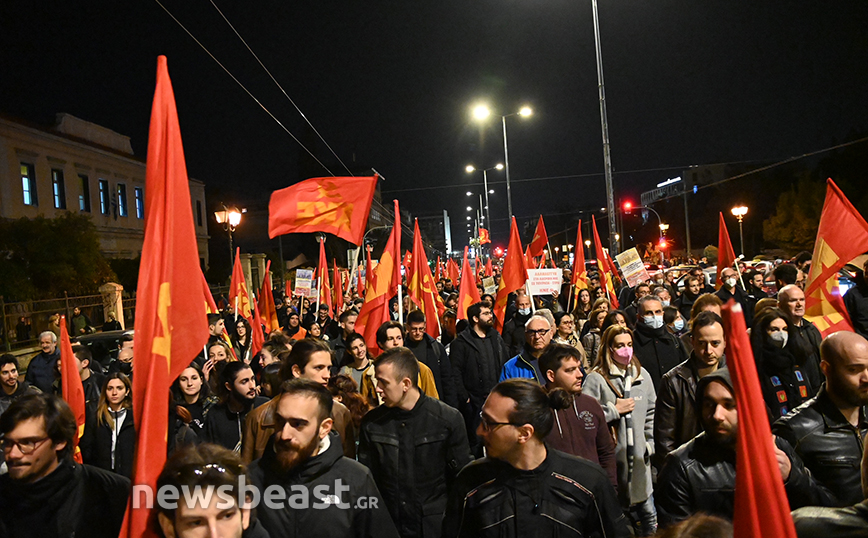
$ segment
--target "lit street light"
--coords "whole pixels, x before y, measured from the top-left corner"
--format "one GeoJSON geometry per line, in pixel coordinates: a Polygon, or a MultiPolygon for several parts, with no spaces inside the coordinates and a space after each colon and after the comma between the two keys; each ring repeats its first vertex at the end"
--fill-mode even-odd
{"type": "Polygon", "coordinates": [[[743,227],[743,219],[748,211],[748,207],[744,206],[738,206],[731,209],[732,214],[737,218],[739,225],[740,238],[741,248],[741,255],[744,256],[744,250],[743,227]]]}
{"type": "Polygon", "coordinates": [[[234,263],[234,252],[232,235],[236,228],[240,223],[242,219],[242,214],[246,213],[246,209],[242,209],[239,211],[236,207],[228,208],[223,204],[221,203],[223,210],[214,212],[218,224],[222,224],[224,228],[228,233],[230,256],[230,268],[234,263]]]}
{"type": "MultiPolygon", "coordinates": [[[[500,170],[504,169],[504,164],[499,163],[492,167],[483,169],[484,188],[485,196],[485,219],[488,223],[489,227],[489,233],[491,233],[491,224],[489,206],[488,194],[494,194],[494,189],[488,189],[487,178],[487,171],[492,170],[500,170]]],[[[467,173],[472,173],[478,170],[472,165],[467,165],[465,169],[467,173]]],[[[472,195],[469,191],[466,195],[470,196],[472,195]]]]}

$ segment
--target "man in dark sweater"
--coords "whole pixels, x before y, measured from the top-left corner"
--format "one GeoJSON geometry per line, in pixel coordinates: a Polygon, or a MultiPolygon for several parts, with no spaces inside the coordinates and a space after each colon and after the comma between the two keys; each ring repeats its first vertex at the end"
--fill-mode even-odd
{"type": "Polygon", "coordinates": [[[28,383],[34,386],[44,393],[51,393],[56,370],[56,363],[60,356],[59,350],[57,348],[57,335],[50,331],[44,331],[39,336],[39,344],[42,351],[32,358],[28,365],[25,378],[28,383]]]}
{"type": "Polygon", "coordinates": [[[571,405],[565,409],[554,409],[555,426],[545,439],[547,446],[597,463],[605,470],[613,487],[617,487],[617,476],[614,440],[606,422],[602,408],[598,401],[590,396],[582,394],[582,384],[583,378],[581,353],[574,347],[553,342],[539,358],[539,368],[547,382],[545,389],[549,392],[557,388],[562,389],[571,395],[571,405]]]}
{"type": "Polygon", "coordinates": [[[458,400],[453,371],[451,362],[444,346],[439,342],[426,333],[427,327],[427,320],[422,310],[415,310],[408,313],[407,318],[407,337],[404,345],[411,350],[419,362],[423,363],[430,368],[434,377],[438,395],[443,402],[458,409],[458,400]]]}
{"type": "Polygon", "coordinates": [[[205,422],[205,439],[209,442],[219,444],[239,454],[241,450],[242,431],[246,416],[253,408],[268,402],[266,398],[257,396],[255,378],[252,370],[249,365],[239,361],[234,361],[226,365],[220,375],[219,389],[222,393],[221,403],[214,406],[207,415],[205,422]]]}

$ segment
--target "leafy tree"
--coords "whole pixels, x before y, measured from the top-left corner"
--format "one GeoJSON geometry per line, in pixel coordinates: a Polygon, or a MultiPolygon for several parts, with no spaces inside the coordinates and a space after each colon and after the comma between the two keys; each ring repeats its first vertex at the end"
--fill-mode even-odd
{"type": "Polygon", "coordinates": [[[41,216],[32,219],[26,218],[0,222],[0,273],[3,277],[0,281],[0,294],[8,300],[21,300],[59,297],[65,292],[74,295],[97,293],[99,285],[117,278],[100,252],[97,231],[89,217],[70,212],[51,220],[41,216]]]}
{"type": "Polygon", "coordinates": [[[792,254],[803,250],[812,252],[814,244],[824,201],[826,188],[824,183],[802,178],[790,189],[782,192],[778,199],[775,213],[763,222],[764,240],[773,243],[792,254]]]}
{"type": "Polygon", "coordinates": [[[707,258],[710,264],[717,264],[719,256],[719,250],[717,246],[711,245],[707,245],[703,251],[703,256],[707,258]]]}

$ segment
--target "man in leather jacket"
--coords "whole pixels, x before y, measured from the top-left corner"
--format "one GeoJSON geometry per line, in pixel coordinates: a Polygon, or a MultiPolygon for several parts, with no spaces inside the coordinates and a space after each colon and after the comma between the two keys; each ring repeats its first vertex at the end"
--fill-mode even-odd
{"type": "Polygon", "coordinates": [[[485,402],[477,432],[483,439],[487,452],[487,457],[467,465],[459,474],[449,493],[443,528],[443,538],[488,538],[541,537],[569,535],[607,538],[629,536],[626,521],[612,485],[603,469],[595,463],[548,448],[543,440],[553,427],[552,398],[564,397],[564,391],[555,390],[550,395],[537,383],[527,379],[514,378],[497,384],[485,402]]]}
{"type": "Polygon", "coordinates": [[[463,419],[458,411],[442,402],[424,395],[418,387],[419,368],[417,360],[408,348],[398,347],[386,351],[375,362],[377,391],[381,396],[384,404],[366,413],[361,422],[358,453],[359,461],[370,469],[395,524],[403,538],[418,538],[439,537],[445,508],[447,491],[461,468],[472,460],[463,419]]]}
{"type": "Polygon", "coordinates": [[[863,449],[863,439],[868,429],[865,406],[868,402],[868,340],[854,332],[842,331],[828,336],[820,346],[821,368],[826,378],[816,397],[797,408],[791,413],[775,422],[772,432],[788,441],[810,472],[815,487],[827,495],[821,506],[848,506],[863,500],[859,470],[863,449]]]}
{"type": "MultiPolygon", "coordinates": [[[[668,455],[658,478],[658,487],[655,493],[660,529],[688,518],[699,511],[728,519],[733,517],[736,474],[736,440],[738,433],[738,417],[732,381],[728,369],[722,368],[698,380],[696,411],[701,418],[704,431],[668,455]]],[[[787,443],[775,438],[775,452],[791,508],[812,505],[821,500],[819,493],[811,487],[810,477],[787,443]]]]}

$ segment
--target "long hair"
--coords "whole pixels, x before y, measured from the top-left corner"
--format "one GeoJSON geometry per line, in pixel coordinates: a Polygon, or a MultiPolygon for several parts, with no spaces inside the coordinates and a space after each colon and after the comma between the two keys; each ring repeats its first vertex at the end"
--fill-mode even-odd
{"type": "MultiPolygon", "coordinates": [[[[615,337],[620,335],[627,334],[633,341],[633,332],[628,328],[616,324],[609,327],[602,333],[598,354],[593,366],[592,370],[602,375],[606,380],[610,378],[609,370],[614,362],[611,350],[615,337]]],[[[630,364],[634,366],[637,372],[640,370],[641,366],[637,358],[634,353],[630,364]]]]}
{"type": "MultiPolygon", "coordinates": [[[[198,396],[197,402],[202,403],[210,394],[210,388],[208,383],[205,379],[202,369],[196,362],[192,362],[187,367],[195,370],[202,382],[198,396]]],[[[186,404],[186,400],[183,392],[180,386],[180,374],[179,377],[175,379],[170,389],[173,403],[180,405],[186,404]]]]}
{"type": "Polygon", "coordinates": [[[762,371],[764,351],[765,345],[769,343],[771,339],[768,335],[767,331],[771,323],[777,319],[782,319],[786,324],[789,336],[788,341],[784,349],[790,352],[795,358],[797,364],[804,364],[805,360],[809,353],[800,339],[795,337],[797,331],[785,313],[780,308],[765,308],[761,314],[753,320],[750,336],[751,345],[758,370],[762,371]]]}
{"type": "Polygon", "coordinates": [[[121,381],[126,389],[126,394],[121,403],[121,409],[132,410],[131,385],[130,378],[120,372],[113,372],[107,376],[101,390],[100,396],[97,407],[97,423],[100,425],[107,425],[111,428],[114,428],[114,419],[111,413],[106,395],[109,381],[117,379],[121,381]]]}
{"type": "Polygon", "coordinates": [[[246,349],[250,345],[251,341],[251,326],[249,322],[243,317],[239,317],[237,322],[235,324],[235,330],[231,339],[234,346],[246,349]],[[242,323],[246,330],[243,344],[237,334],[237,325],[242,323]]]}

